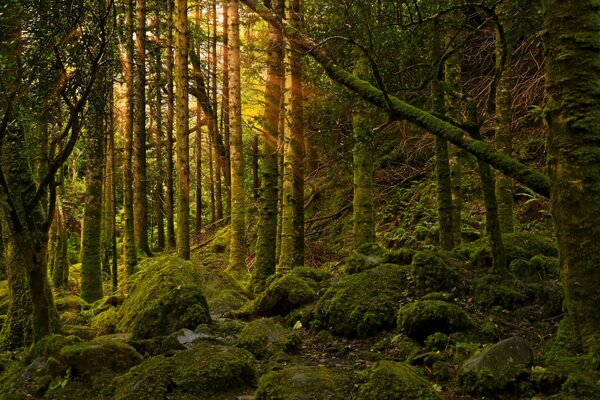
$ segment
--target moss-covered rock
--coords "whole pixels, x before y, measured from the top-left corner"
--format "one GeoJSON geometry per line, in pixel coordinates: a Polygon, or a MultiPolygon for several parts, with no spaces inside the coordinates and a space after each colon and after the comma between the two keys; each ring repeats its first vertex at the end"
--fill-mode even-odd
{"type": "Polygon", "coordinates": [[[431,384],[419,374],[416,369],[404,363],[388,361],[381,361],[374,366],[369,372],[369,378],[367,382],[361,386],[357,398],[359,400],[379,400],[383,399],[394,400],[441,400],[441,398],[436,392],[431,384]]]}
{"type": "MultiPolygon", "coordinates": [[[[542,235],[521,232],[502,235],[508,264],[517,259],[529,260],[536,255],[558,257],[558,251],[556,246],[552,240],[542,235]]],[[[479,267],[490,267],[492,264],[492,255],[490,242],[487,236],[471,243],[464,244],[455,249],[456,253],[471,261],[475,265],[479,267]]]]}
{"type": "Polygon", "coordinates": [[[160,336],[149,339],[141,339],[129,341],[129,344],[136,349],[139,353],[145,357],[149,357],[167,354],[168,353],[170,354],[176,351],[183,350],[186,348],[177,340],[178,333],[174,333],[167,336],[160,336]]]}
{"type": "Polygon", "coordinates": [[[78,312],[82,310],[86,310],[92,307],[89,303],[77,296],[69,295],[64,296],[57,296],[55,300],[55,304],[58,311],[61,312],[69,311],[74,312],[78,312]]]}
{"type": "Polygon", "coordinates": [[[280,351],[289,352],[298,349],[301,343],[301,338],[299,334],[286,329],[271,319],[264,318],[249,322],[242,330],[239,335],[236,345],[249,351],[258,358],[267,358],[280,351]]]}
{"type": "Polygon", "coordinates": [[[456,305],[442,301],[436,300],[424,300],[414,302],[400,308],[397,317],[398,328],[412,338],[422,342],[430,335],[437,332],[448,334],[454,332],[466,330],[470,328],[472,324],[466,312],[456,305]]]}
{"type": "Polygon", "coordinates": [[[328,330],[334,334],[347,337],[367,337],[383,330],[394,328],[396,323],[395,315],[400,302],[406,294],[409,275],[409,267],[390,264],[385,264],[370,270],[342,278],[327,290],[316,305],[315,312],[316,321],[314,325],[328,330]]]}
{"type": "Polygon", "coordinates": [[[487,347],[464,362],[459,372],[459,383],[463,389],[470,392],[489,393],[502,390],[515,381],[519,375],[526,371],[525,368],[529,367],[533,360],[533,354],[531,349],[527,342],[522,338],[514,336],[487,347]]]}
{"type": "Polygon", "coordinates": [[[313,302],[317,299],[319,290],[324,286],[324,282],[330,278],[331,274],[317,269],[306,267],[300,267],[282,275],[275,275],[269,278],[267,282],[267,289],[259,295],[256,299],[240,310],[238,315],[243,316],[254,316],[267,317],[279,315],[286,315],[293,310],[302,306],[313,302]]]}
{"type": "Polygon", "coordinates": [[[254,378],[254,357],[247,351],[239,348],[208,344],[199,342],[193,345],[190,349],[177,352],[171,357],[159,356],[149,358],[123,375],[115,379],[115,392],[114,399],[130,400],[128,399],[149,400],[166,398],[167,394],[173,398],[192,398],[200,400],[214,399],[216,394],[225,392],[231,389],[250,385],[254,378]]]}
{"type": "Polygon", "coordinates": [[[521,291],[521,287],[518,282],[502,276],[488,275],[476,280],[473,285],[473,297],[475,302],[483,307],[488,308],[495,306],[500,306],[509,310],[513,310],[523,305],[527,301],[527,296],[521,291]]]}
{"type": "Polygon", "coordinates": [[[143,358],[132,346],[118,340],[104,339],[97,339],[92,341],[70,345],[63,347],[60,352],[60,359],[72,368],[73,375],[84,378],[89,378],[95,374],[105,369],[119,373],[125,372],[135,365],[139,364],[143,358]]]}
{"type": "Polygon", "coordinates": [[[348,257],[344,269],[347,274],[352,274],[362,272],[375,267],[379,265],[388,263],[400,265],[406,265],[410,264],[414,254],[414,250],[404,248],[391,250],[383,248],[375,244],[369,244],[362,247],[348,257]]]}
{"type": "Polygon", "coordinates": [[[119,321],[117,325],[118,331],[132,333],[134,339],[145,339],[153,337],[166,335],[183,328],[193,329],[200,324],[211,321],[207,302],[200,286],[202,276],[198,273],[198,268],[191,262],[168,256],[147,259],[140,264],[140,270],[132,276],[132,282],[129,295],[119,309],[119,321]]]}
{"type": "Polygon", "coordinates": [[[324,367],[296,366],[270,372],[261,377],[256,394],[256,400],[288,400],[292,399],[297,400],[344,400],[352,397],[349,389],[352,388],[350,379],[346,375],[324,367]]]}
{"type": "Polygon", "coordinates": [[[125,301],[125,297],[121,295],[111,295],[109,296],[105,296],[101,299],[93,303],[92,307],[95,311],[95,314],[98,314],[107,310],[113,307],[118,307],[122,305],[125,301]]]}
{"type": "Polygon", "coordinates": [[[109,306],[105,311],[101,312],[93,317],[91,321],[91,327],[96,330],[98,335],[106,335],[115,333],[118,320],[118,315],[115,307],[109,306]]]}
{"type": "Polygon", "coordinates": [[[460,281],[457,270],[458,260],[449,253],[430,251],[423,251],[417,252],[412,259],[411,268],[411,276],[417,293],[422,294],[433,292],[454,291],[460,281]]]}

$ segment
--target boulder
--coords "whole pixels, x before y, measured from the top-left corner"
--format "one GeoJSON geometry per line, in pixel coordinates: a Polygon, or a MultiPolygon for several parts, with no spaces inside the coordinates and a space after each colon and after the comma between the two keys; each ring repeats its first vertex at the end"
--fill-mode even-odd
{"type": "Polygon", "coordinates": [[[247,351],[239,348],[216,345],[201,342],[197,342],[189,349],[176,352],[172,357],[158,356],[149,358],[123,375],[115,379],[115,400],[150,400],[166,398],[167,394],[172,398],[192,398],[200,400],[214,399],[218,395],[233,389],[248,386],[252,383],[254,376],[254,357],[247,351]]]}
{"type": "Polygon", "coordinates": [[[440,292],[449,291],[454,292],[458,282],[460,282],[459,275],[457,271],[458,260],[449,253],[426,250],[417,252],[412,259],[411,268],[411,276],[416,290],[418,294],[424,294],[432,292],[440,292]]]}
{"type": "Polygon", "coordinates": [[[407,364],[401,362],[381,361],[371,368],[367,382],[361,386],[357,398],[359,400],[441,400],[441,398],[436,392],[431,384],[419,374],[417,370],[407,364]]]}
{"type": "Polygon", "coordinates": [[[529,367],[533,360],[533,354],[531,348],[525,339],[516,336],[501,341],[485,348],[480,352],[467,359],[463,364],[459,372],[459,381],[462,387],[468,391],[476,391],[480,393],[489,393],[505,389],[510,383],[514,383],[525,368],[529,367]]]}
{"type": "Polygon", "coordinates": [[[394,328],[396,324],[395,314],[400,302],[406,296],[409,274],[409,267],[392,264],[384,264],[366,271],[343,277],[326,291],[317,304],[314,313],[316,318],[315,325],[328,330],[335,335],[353,338],[358,337],[362,338],[371,336],[381,331],[394,328]]]}
{"type": "Polygon", "coordinates": [[[129,294],[119,309],[119,320],[117,326],[118,331],[132,333],[133,339],[146,339],[158,336],[164,336],[183,328],[193,329],[200,324],[211,320],[207,303],[200,284],[202,278],[196,266],[190,262],[175,257],[166,256],[157,258],[149,258],[140,264],[140,270],[132,276],[132,281],[129,294]]]}
{"type": "Polygon", "coordinates": [[[424,300],[422,301],[417,301],[401,307],[398,313],[397,318],[398,327],[408,336],[418,341],[423,342],[430,335],[437,332],[448,334],[469,329],[473,325],[466,312],[456,305],[438,300],[424,300]]]}
{"type": "Polygon", "coordinates": [[[306,267],[298,267],[289,272],[279,275],[272,276],[267,282],[267,288],[257,298],[242,309],[238,315],[243,316],[250,316],[267,317],[279,315],[286,315],[293,310],[317,300],[319,290],[324,286],[324,282],[331,278],[331,274],[317,269],[306,267]]]}
{"type": "Polygon", "coordinates": [[[286,329],[271,319],[267,319],[263,318],[249,322],[242,330],[239,335],[236,345],[249,351],[258,358],[267,358],[279,352],[287,352],[295,350],[301,345],[301,337],[295,332],[286,329]]]}
{"type": "Polygon", "coordinates": [[[345,375],[325,367],[301,366],[295,366],[269,372],[260,378],[256,395],[256,400],[281,400],[285,399],[304,400],[345,400],[352,397],[349,392],[349,388],[352,388],[351,380],[345,375]]]}

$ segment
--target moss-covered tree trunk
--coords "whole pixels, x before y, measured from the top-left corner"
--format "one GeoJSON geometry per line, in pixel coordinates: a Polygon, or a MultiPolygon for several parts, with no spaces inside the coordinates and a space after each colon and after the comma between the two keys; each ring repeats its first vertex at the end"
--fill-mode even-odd
{"type": "MultiPolygon", "coordinates": [[[[259,218],[257,230],[256,253],[256,259],[252,279],[252,285],[255,292],[263,290],[267,277],[275,273],[277,260],[276,253],[277,218],[278,188],[278,154],[279,120],[283,79],[283,36],[279,30],[271,26],[269,32],[266,87],[264,95],[265,99],[265,108],[262,123],[262,139],[260,145],[261,156],[260,163],[261,187],[259,193],[259,218]]],[[[283,14],[283,0],[274,0],[272,4],[273,9],[281,15],[283,14]]]]}
{"type": "Polygon", "coordinates": [[[245,217],[244,161],[242,134],[241,103],[240,57],[239,20],[239,0],[230,0],[228,4],[228,36],[229,42],[228,46],[229,58],[229,116],[231,151],[231,205],[230,228],[230,248],[228,270],[232,273],[238,275],[246,272],[245,217]]]}
{"type": "MultiPolygon", "coordinates": [[[[505,36],[502,39],[497,33],[497,48],[496,52],[497,62],[497,68],[501,68],[500,61],[502,53],[505,52],[505,65],[498,83],[496,94],[495,135],[495,143],[498,150],[512,157],[512,149],[513,145],[512,134],[512,91],[514,83],[512,65],[512,41],[510,32],[511,28],[510,18],[503,18],[505,36]],[[504,39],[504,43],[500,42],[504,39]]],[[[504,233],[510,233],[514,231],[513,194],[513,179],[503,174],[499,174],[496,179],[496,194],[498,202],[498,212],[501,231],[504,233]]]]}
{"type": "MultiPolygon", "coordinates": [[[[163,189],[165,168],[164,169],[163,150],[163,133],[162,92],[162,57],[161,53],[162,49],[160,45],[156,45],[154,52],[154,67],[155,89],[155,118],[156,128],[154,138],[154,144],[156,155],[156,171],[153,192],[154,213],[155,217],[157,232],[157,247],[160,251],[165,248],[165,231],[164,222],[165,216],[163,204],[164,200],[164,193],[163,189]]],[[[154,34],[159,44],[161,37],[161,7],[156,7],[154,21],[154,34]]]]}
{"type": "Polygon", "coordinates": [[[137,263],[134,235],[133,192],[133,142],[134,96],[133,88],[134,48],[133,38],[134,28],[134,2],[130,0],[128,4],[126,18],[125,22],[126,26],[126,58],[122,64],[126,88],[126,115],[124,127],[124,149],[123,174],[123,253],[127,276],[133,274],[137,263]]]}
{"type": "Polygon", "coordinates": [[[169,249],[174,249],[176,245],[174,218],[174,195],[175,191],[174,170],[173,134],[174,120],[174,94],[173,87],[174,65],[173,18],[173,0],[168,0],[166,13],[167,19],[167,46],[166,69],[167,108],[166,117],[166,206],[167,228],[167,244],[169,249]]]}
{"type": "Polygon", "coordinates": [[[188,87],[189,83],[188,65],[189,38],[186,0],[175,0],[175,25],[176,37],[175,58],[176,116],[176,123],[177,166],[178,174],[177,197],[177,256],[186,259],[190,259],[189,226],[189,207],[190,203],[189,182],[189,127],[188,123],[189,117],[188,87]]]}
{"type": "Polygon", "coordinates": [[[135,100],[134,139],[134,177],[134,236],[137,249],[147,256],[151,255],[148,239],[147,182],[146,153],[146,142],[147,138],[146,127],[146,97],[145,92],[146,86],[146,0],[135,0],[135,17],[136,21],[135,36],[135,65],[134,96],[135,100]]]}
{"type": "MultiPolygon", "coordinates": [[[[222,69],[221,124],[221,130],[224,136],[224,146],[228,149],[230,148],[230,124],[229,97],[230,93],[229,84],[229,25],[228,12],[229,0],[223,0],[222,7],[222,17],[223,23],[222,30],[223,34],[222,53],[222,69]]],[[[218,151],[218,139],[215,134],[213,137],[215,168],[215,191],[216,217],[217,221],[223,221],[224,214],[229,216],[230,206],[230,197],[227,197],[227,193],[230,187],[230,180],[225,179],[225,191],[227,203],[225,213],[223,210],[223,185],[222,178],[226,175],[232,176],[228,171],[229,167],[223,167],[228,164],[226,158],[230,157],[229,150],[222,158],[218,151]]]]}
{"type": "Polygon", "coordinates": [[[597,309],[600,296],[600,247],[597,242],[600,235],[600,214],[597,209],[600,201],[600,99],[598,95],[600,88],[600,3],[595,0],[544,0],[547,68],[546,87],[548,96],[547,109],[547,119],[550,129],[548,144],[548,164],[552,185],[551,206],[558,239],[562,280],[564,287],[567,324],[570,334],[571,343],[576,349],[584,351],[592,357],[593,367],[597,369],[600,356],[600,314],[597,309]]]}
{"type": "MultiPolygon", "coordinates": [[[[485,162],[478,160],[479,173],[480,177],[486,213],[486,231],[490,241],[492,252],[492,268],[493,272],[499,275],[504,275],[508,272],[506,256],[500,225],[498,212],[498,208],[495,190],[494,177],[490,165],[485,162]]],[[[469,104],[469,119],[473,125],[477,125],[477,112],[475,104],[469,104]]],[[[482,139],[479,131],[474,130],[471,135],[478,140],[482,139]]]]}
{"type": "MultiPolygon", "coordinates": [[[[284,132],[285,137],[283,190],[281,248],[279,265],[282,270],[304,265],[304,178],[303,101],[302,80],[303,68],[300,54],[294,44],[288,41],[286,48],[285,59],[286,72],[284,100],[286,114],[284,132]]],[[[299,0],[285,0],[285,16],[288,24],[296,29],[301,28],[301,5],[299,0]]]]}
{"type": "MultiPolygon", "coordinates": [[[[353,134],[354,141],[353,150],[353,228],[354,244],[356,248],[375,242],[374,204],[373,199],[373,133],[370,122],[370,111],[363,102],[358,102],[354,107],[352,114],[353,134]]],[[[366,79],[369,75],[369,61],[365,56],[361,56],[356,63],[354,69],[354,74],[362,79],[366,79]]]]}
{"type": "MultiPolygon", "coordinates": [[[[449,159],[448,150],[448,142],[443,138],[436,136],[435,141],[436,176],[437,192],[437,204],[439,232],[439,238],[441,247],[446,250],[451,250],[454,246],[453,213],[452,195],[449,159]]],[[[441,61],[443,51],[439,24],[437,19],[434,27],[431,54],[432,62],[434,66],[434,78],[431,85],[433,100],[433,108],[435,112],[441,115],[445,115],[445,103],[444,92],[442,87],[443,73],[444,69],[438,65],[441,61]]]]}
{"type": "Polygon", "coordinates": [[[108,94],[107,81],[109,77],[105,68],[95,83],[90,98],[90,107],[86,138],[87,162],[85,183],[86,189],[84,204],[82,251],[81,268],[81,298],[90,303],[102,298],[103,294],[102,285],[102,272],[101,268],[102,258],[102,206],[103,192],[104,150],[107,122],[106,118],[107,110],[107,98],[108,94]]]}

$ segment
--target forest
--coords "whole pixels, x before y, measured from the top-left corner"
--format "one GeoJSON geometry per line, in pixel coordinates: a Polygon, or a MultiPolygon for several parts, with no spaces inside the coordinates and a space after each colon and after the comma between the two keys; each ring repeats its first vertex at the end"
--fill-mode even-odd
{"type": "Polygon", "coordinates": [[[0,19],[0,399],[155,399],[282,400],[600,399],[600,0],[1,0],[0,19]]]}

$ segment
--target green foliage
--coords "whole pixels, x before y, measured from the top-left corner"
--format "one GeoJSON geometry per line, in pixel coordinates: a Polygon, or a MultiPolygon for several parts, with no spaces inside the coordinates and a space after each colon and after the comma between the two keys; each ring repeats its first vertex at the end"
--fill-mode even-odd
{"type": "Polygon", "coordinates": [[[256,394],[256,400],[285,400],[289,399],[302,400],[327,399],[332,400],[344,400],[349,397],[350,379],[342,373],[323,367],[294,366],[285,368],[281,370],[272,371],[262,376],[259,382],[256,394]]]}
{"type": "Polygon", "coordinates": [[[91,327],[95,329],[99,335],[106,335],[115,333],[118,320],[118,315],[116,310],[113,306],[94,316],[91,321],[91,327]]]}
{"type": "Polygon", "coordinates": [[[315,327],[326,329],[334,334],[346,337],[368,337],[380,331],[393,328],[395,324],[395,315],[400,302],[406,296],[409,272],[409,267],[390,264],[385,264],[375,268],[359,273],[343,277],[326,291],[317,304],[315,311],[316,320],[315,327]]]}
{"type": "Polygon", "coordinates": [[[454,292],[460,281],[457,269],[458,262],[450,253],[430,251],[425,251],[417,252],[412,259],[411,268],[411,277],[414,283],[416,292],[422,294],[439,291],[449,291],[454,292]]]}
{"type": "Polygon", "coordinates": [[[357,398],[359,400],[378,400],[383,399],[398,400],[411,399],[434,400],[440,400],[441,398],[436,392],[430,383],[419,374],[415,368],[403,363],[388,361],[382,361],[373,367],[369,372],[369,378],[367,382],[361,386],[357,398]]]}
{"type": "Polygon", "coordinates": [[[413,250],[404,248],[393,250],[385,249],[375,244],[370,244],[361,247],[350,255],[346,261],[344,269],[345,273],[350,274],[361,272],[375,267],[375,266],[388,263],[400,265],[406,265],[410,264],[414,254],[413,250]]]}
{"type": "Polygon", "coordinates": [[[421,301],[417,301],[401,307],[398,313],[397,320],[399,329],[415,340],[424,341],[428,336],[437,332],[448,334],[454,332],[467,330],[473,325],[465,311],[456,305],[442,301],[436,300],[425,300],[421,301]]]}
{"type": "Polygon", "coordinates": [[[510,280],[502,276],[488,275],[476,280],[473,284],[474,299],[476,303],[486,308],[490,308],[493,306],[500,306],[509,310],[513,310],[523,305],[527,299],[526,295],[522,293],[515,280],[510,280]]]}

